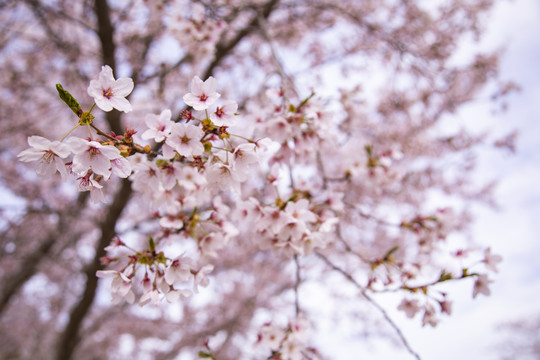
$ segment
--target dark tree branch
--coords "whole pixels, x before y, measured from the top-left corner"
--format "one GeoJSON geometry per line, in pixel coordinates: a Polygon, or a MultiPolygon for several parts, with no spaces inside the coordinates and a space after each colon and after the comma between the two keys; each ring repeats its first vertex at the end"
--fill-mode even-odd
{"type": "MultiPolygon", "coordinates": [[[[80,194],[75,206],[70,208],[63,214],[59,214],[59,220],[55,230],[50,233],[33,252],[24,258],[17,272],[3,280],[2,287],[2,291],[0,297],[0,316],[7,307],[11,299],[18,291],[22,285],[36,273],[41,262],[50,252],[54,244],[58,242],[60,234],[64,233],[66,228],[71,220],[77,217],[85,207],[86,202],[88,198],[88,192],[80,194]]],[[[77,236],[77,234],[70,234],[70,236],[77,236]]]]}
{"type": "Polygon", "coordinates": [[[85,273],[87,280],[84,292],[79,302],[70,313],[69,322],[64,331],[61,337],[56,358],[59,360],[70,360],[80,339],[79,334],[82,323],[89,311],[94,301],[98,282],[95,272],[102,268],[100,260],[106,253],[104,249],[110,243],[114,236],[116,224],[129,201],[132,193],[131,183],[128,179],[124,179],[100,227],[101,232],[101,236],[95,247],[95,255],[93,261],[86,266],[85,273]]]}
{"type": "Polygon", "coordinates": [[[214,70],[221,62],[225,57],[229,55],[234,48],[247,36],[253,32],[257,27],[261,18],[264,19],[268,19],[270,15],[280,1],[278,0],[270,0],[261,8],[260,13],[256,14],[248,26],[239,31],[233,39],[227,43],[221,43],[217,45],[214,59],[207,68],[203,77],[203,80],[208,78],[213,74],[214,70]]]}
{"type": "MultiPolygon", "coordinates": [[[[97,33],[99,37],[102,51],[102,61],[104,65],[108,65],[112,68],[114,73],[116,73],[116,61],[115,57],[116,51],[116,45],[114,41],[114,28],[111,22],[109,5],[108,5],[107,0],[95,0],[94,7],[94,11],[97,19],[98,27],[97,33]]],[[[121,113],[117,111],[112,111],[107,113],[106,118],[110,128],[115,134],[122,134],[123,130],[120,117],[121,113]]]]}

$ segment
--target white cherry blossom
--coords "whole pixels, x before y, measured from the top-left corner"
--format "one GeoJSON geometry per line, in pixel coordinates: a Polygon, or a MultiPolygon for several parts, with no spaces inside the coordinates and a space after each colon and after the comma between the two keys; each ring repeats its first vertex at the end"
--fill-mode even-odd
{"type": "Polygon", "coordinates": [[[210,264],[206,264],[208,265],[203,266],[200,270],[196,272],[194,279],[194,285],[193,283],[194,292],[198,294],[198,286],[207,287],[209,284],[209,280],[207,276],[209,273],[213,271],[214,267],[214,266],[210,264]]]}
{"type": "Polygon", "coordinates": [[[49,177],[58,171],[64,180],[67,176],[67,171],[64,163],[61,159],[68,157],[71,153],[69,146],[58,141],[51,141],[45,138],[38,136],[30,136],[28,139],[28,143],[31,147],[31,148],[24,150],[17,155],[20,160],[24,162],[39,161],[36,170],[37,174],[43,177],[49,177]]]}
{"type": "Polygon", "coordinates": [[[184,102],[188,105],[199,111],[207,109],[210,105],[214,103],[221,95],[216,92],[216,82],[215,78],[209,77],[204,83],[197,75],[192,79],[191,86],[191,92],[187,94],[183,97],[184,102]]]}
{"type": "Polygon", "coordinates": [[[417,299],[403,299],[397,308],[399,310],[404,311],[407,317],[409,318],[413,318],[421,309],[417,299]]]}
{"type": "Polygon", "coordinates": [[[189,280],[192,275],[191,270],[194,265],[194,261],[190,258],[183,255],[180,255],[172,261],[170,265],[166,268],[164,278],[168,285],[172,285],[178,282],[184,282],[189,280]]]}
{"type": "Polygon", "coordinates": [[[262,346],[265,346],[269,348],[273,351],[277,351],[285,337],[284,331],[280,328],[274,325],[270,324],[265,324],[260,330],[258,344],[262,346]]]}
{"type": "Polygon", "coordinates": [[[100,72],[98,80],[92,80],[87,90],[88,94],[89,95],[94,98],[97,106],[104,111],[108,112],[115,108],[126,113],[132,111],[132,106],[126,98],[132,91],[134,87],[133,79],[129,78],[120,78],[116,80],[113,75],[113,71],[111,67],[105,64],[100,72]]]}
{"type": "Polygon", "coordinates": [[[217,126],[231,126],[236,125],[237,121],[235,113],[237,112],[238,106],[237,102],[231,101],[227,101],[222,106],[217,108],[215,112],[210,113],[209,117],[213,124],[217,126]]]}
{"type": "Polygon", "coordinates": [[[80,182],[78,186],[80,192],[86,191],[90,191],[91,201],[96,204],[100,202],[104,202],[104,197],[102,189],[103,187],[95,177],[94,178],[94,174],[90,171],[78,179],[80,182]]]}
{"type": "Polygon", "coordinates": [[[486,269],[487,269],[494,272],[498,272],[497,265],[498,263],[502,261],[502,256],[496,254],[492,254],[491,252],[491,248],[486,248],[484,254],[484,258],[483,262],[485,263],[486,269]]]}
{"type": "Polygon", "coordinates": [[[493,281],[491,280],[490,280],[486,274],[482,274],[478,275],[475,281],[473,291],[473,298],[475,298],[478,294],[482,294],[488,296],[491,294],[489,287],[489,284],[493,281]]]}
{"type": "Polygon", "coordinates": [[[124,299],[130,304],[134,302],[135,296],[131,288],[131,279],[127,277],[124,273],[112,270],[101,270],[96,272],[96,277],[101,278],[112,277],[111,287],[112,303],[117,304],[124,299]]]}
{"type": "MultiPolygon", "coordinates": [[[[119,150],[115,147],[111,145],[103,145],[96,141],[91,140],[91,141],[78,138],[70,138],[68,143],[75,154],[72,166],[72,171],[82,176],[90,169],[95,173],[102,176],[107,180],[111,174],[111,160],[119,159],[122,158],[119,150]]],[[[121,160],[114,165],[118,167],[118,169],[114,171],[118,174],[125,174],[130,166],[121,160]]],[[[126,175],[121,177],[126,177],[130,174],[126,175]]]]}
{"type": "Polygon", "coordinates": [[[148,128],[141,136],[143,139],[147,140],[152,139],[157,142],[160,142],[166,139],[170,134],[174,122],[171,120],[172,114],[170,109],[166,109],[161,112],[160,115],[148,114],[145,119],[145,123],[148,128]]]}
{"type": "Polygon", "coordinates": [[[111,159],[111,170],[113,174],[121,178],[125,178],[129,177],[132,171],[131,165],[129,161],[125,158],[121,156],[117,158],[111,159]]]}
{"type": "Polygon", "coordinates": [[[185,157],[202,155],[204,151],[204,147],[200,140],[204,135],[203,130],[198,127],[191,124],[176,123],[172,126],[171,135],[166,139],[166,144],[170,146],[179,154],[185,157]]]}

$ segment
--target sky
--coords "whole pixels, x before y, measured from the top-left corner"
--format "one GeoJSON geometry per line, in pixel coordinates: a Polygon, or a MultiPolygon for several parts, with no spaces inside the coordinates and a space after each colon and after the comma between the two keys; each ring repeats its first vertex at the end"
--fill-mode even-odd
{"type": "MultiPolygon", "coordinates": [[[[472,283],[452,284],[450,290],[453,301],[452,316],[443,318],[435,329],[430,327],[422,328],[418,321],[406,319],[404,315],[390,308],[389,314],[402,329],[412,348],[424,359],[464,359],[487,360],[497,359],[498,344],[504,341],[506,333],[496,329],[506,322],[540,316],[540,262],[537,257],[540,252],[540,22],[540,0],[516,0],[512,1],[500,1],[491,15],[484,47],[489,48],[504,48],[501,63],[500,79],[513,80],[521,87],[521,91],[511,96],[508,101],[509,109],[503,114],[492,114],[493,107],[473,105],[458,115],[470,121],[473,128],[489,130],[499,134],[515,130],[519,132],[516,154],[481,150],[477,175],[479,180],[498,179],[498,185],[494,193],[501,209],[496,210],[483,208],[476,209],[476,222],[472,234],[476,242],[491,247],[494,253],[500,254],[504,257],[497,274],[490,276],[495,281],[491,286],[491,297],[480,296],[472,300],[472,283]]],[[[380,360],[414,358],[401,349],[395,349],[386,342],[376,342],[363,358],[380,360]]],[[[353,344],[351,348],[340,359],[352,359],[353,344]]]]}

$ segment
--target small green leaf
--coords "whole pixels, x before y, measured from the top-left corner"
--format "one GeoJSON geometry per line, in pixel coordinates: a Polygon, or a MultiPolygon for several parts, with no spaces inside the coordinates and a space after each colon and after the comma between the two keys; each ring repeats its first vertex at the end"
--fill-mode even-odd
{"type": "Polygon", "coordinates": [[[59,94],[59,96],[71,109],[79,118],[83,113],[82,108],[78,102],[68,91],[63,88],[61,84],[56,84],[56,88],[59,94]]]}
{"type": "Polygon", "coordinates": [[[207,358],[214,359],[213,355],[209,353],[203,351],[199,351],[198,356],[201,358],[207,358]]]}
{"type": "Polygon", "coordinates": [[[302,108],[303,106],[307,104],[310,99],[314,96],[315,96],[315,93],[313,92],[305,99],[304,99],[298,107],[298,109],[302,108]]]}
{"type": "Polygon", "coordinates": [[[156,252],[155,251],[155,243],[152,237],[150,237],[149,240],[149,246],[152,253],[156,252]]]}
{"type": "Polygon", "coordinates": [[[396,247],[391,248],[385,255],[383,259],[386,261],[388,261],[391,255],[399,249],[399,246],[394,246],[396,247]]]}
{"type": "Polygon", "coordinates": [[[453,278],[452,275],[453,274],[447,273],[447,272],[443,270],[438,281],[438,282],[442,282],[450,280],[453,278]]]}

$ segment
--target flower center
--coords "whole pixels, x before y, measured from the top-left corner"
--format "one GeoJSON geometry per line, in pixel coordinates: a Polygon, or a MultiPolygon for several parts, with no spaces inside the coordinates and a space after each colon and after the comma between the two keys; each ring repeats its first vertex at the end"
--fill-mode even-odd
{"type": "Polygon", "coordinates": [[[100,154],[101,153],[99,149],[95,147],[90,147],[88,151],[89,151],[90,157],[93,157],[100,154]]]}
{"type": "Polygon", "coordinates": [[[108,89],[103,89],[103,96],[108,99],[110,99],[113,95],[110,88],[108,89]]]}
{"type": "Polygon", "coordinates": [[[41,158],[41,161],[46,163],[48,164],[52,163],[56,154],[50,150],[46,150],[41,158]]]}
{"type": "Polygon", "coordinates": [[[208,96],[206,94],[202,93],[199,97],[200,101],[205,102],[208,98],[208,96]]]}
{"type": "Polygon", "coordinates": [[[216,116],[220,117],[221,118],[224,114],[223,107],[218,107],[215,112],[216,116]]]}

